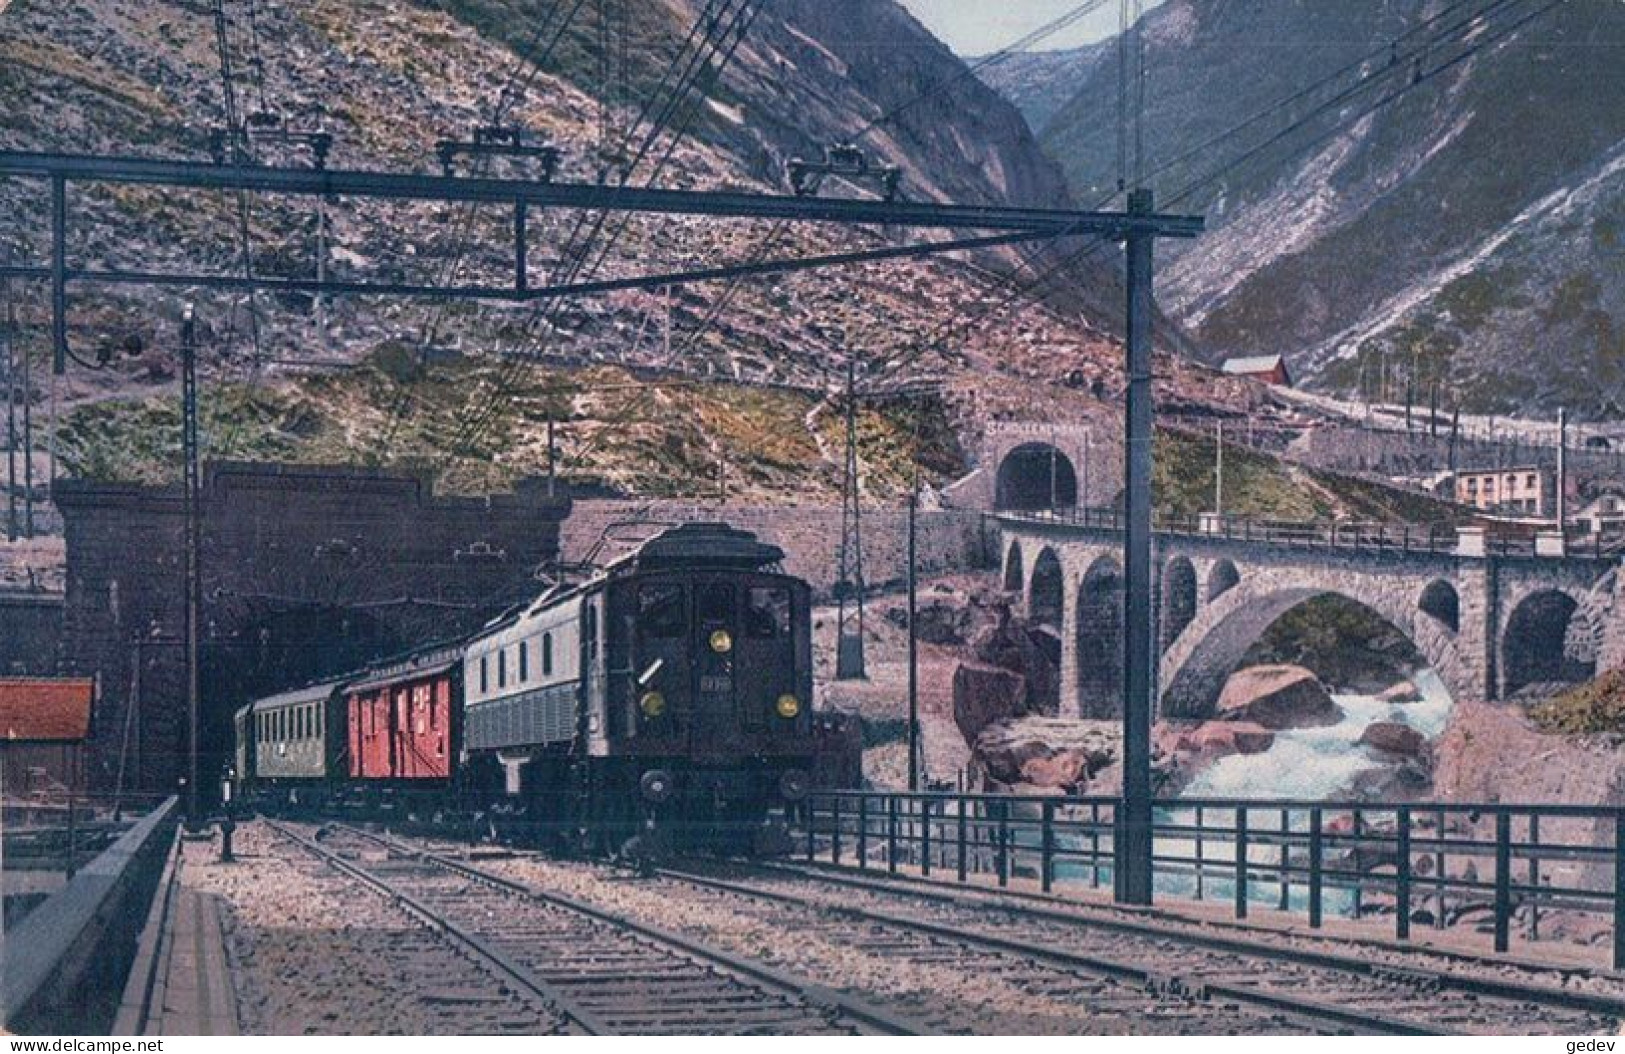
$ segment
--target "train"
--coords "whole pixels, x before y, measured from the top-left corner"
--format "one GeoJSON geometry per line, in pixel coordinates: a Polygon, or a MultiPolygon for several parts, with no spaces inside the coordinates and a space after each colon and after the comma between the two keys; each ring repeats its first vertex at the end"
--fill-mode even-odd
{"type": "Polygon", "coordinates": [[[812,711],[811,593],[807,582],[782,572],[783,550],[723,523],[698,523],[669,527],[577,584],[557,586],[468,636],[248,703],[234,714],[237,797],[257,808],[311,812],[442,814],[557,848],[609,853],[701,848],[764,854],[787,849],[784,822],[813,786],[852,784],[861,763],[856,724],[842,715],[812,711]]]}

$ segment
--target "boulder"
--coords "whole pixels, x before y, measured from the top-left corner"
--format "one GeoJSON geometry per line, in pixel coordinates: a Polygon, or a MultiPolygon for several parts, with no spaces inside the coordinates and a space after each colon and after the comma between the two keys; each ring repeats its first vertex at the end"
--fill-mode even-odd
{"type": "Polygon", "coordinates": [[[1026,713],[1054,713],[1059,703],[1059,669],[1060,641],[1051,630],[1041,627],[1029,627],[1012,615],[1007,605],[1000,605],[995,622],[972,634],[968,645],[975,662],[1020,674],[1026,681],[1027,701],[1026,713]]]}
{"type": "Polygon", "coordinates": [[[1038,717],[1028,717],[988,726],[975,740],[972,754],[989,780],[1008,786],[1027,785],[1069,790],[1081,787],[1095,774],[1117,759],[1120,751],[1121,729],[1116,722],[1067,720],[1038,717]]]}
{"type": "MultiPolygon", "coordinates": [[[[956,597],[946,600],[932,600],[916,607],[916,636],[922,642],[935,645],[954,646],[964,644],[973,622],[973,612],[965,598],[956,597]]],[[[907,632],[908,624],[907,607],[893,607],[885,610],[884,618],[899,630],[907,632]]]]}
{"type": "Polygon", "coordinates": [[[1198,724],[1158,724],[1153,731],[1153,764],[1163,777],[1163,793],[1177,793],[1206,767],[1221,758],[1233,754],[1255,754],[1268,750],[1274,743],[1276,733],[1255,723],[1236,721],[1211,721],[1198,724]]]}
{"type": "Polygon", "coordinates": [[[1239,670],[1227,681],[1217,705],[1217,716],[1224,720],[1251,722],[1271,730],[1277,730],[1334,725],[1342,719],[1343,714],[1326,689],[1310,670],[1290,665],[1254,666],[1239,670]]]}
{"type": "Polygon", "coordinates": [[[1412,681],[1405,680],[1391,686],[1378,694],[1376,698],[1380,701],[1392,704],[1407,704],[1423,702],[1425,697],[1412,681]]]}
{"type": "Polygon", "coordinates": [[[1035,786],[1051,788],[1073,788],[1087,781],[1091,773],[1092,757],[1088,752],[1074,749],[1065,749],[1052,754],[1047,754],[1029,758],[1021,764],[1020,771],[1024,781],[1035,786]]]}
{"type": "Polygon", "coordinates": [[[955,670],[953,681],[954,719],[967,743],[974,742],[984,729],[995,723],[1009,721],[1026,713],[1027,689],[1024,676],[1006,669],[979,663],[961,663],[955,670]]]}
{"type": "Polygon", "coordinates": [[[1414,758],[1422,756],[1426,748],[1427,740],[1421,733],[1400,722],[1390,721],[1376,721],[1366,727],[1358,742],[1363,745],[1391,754],[1414,758]]]}

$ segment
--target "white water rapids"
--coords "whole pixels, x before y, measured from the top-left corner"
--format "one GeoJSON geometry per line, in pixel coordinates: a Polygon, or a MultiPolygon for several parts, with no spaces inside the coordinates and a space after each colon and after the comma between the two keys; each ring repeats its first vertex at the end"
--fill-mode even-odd
{"type": "Polygon", "coordinates": [[[1386,703],[1372,696],[1345,694],[1332,696],[1345,716],[1334,726],[1278,731],[1271,749],[1254,755],[1235,754],[1218,759],[1196,776],[1183,793],[1185,797],[1333,799],[1348,790],[1356,774],[1377,765],[1358,741],[1368,725],[1382,720],[1406,724],[1431,740],[1443,731],[1452,702],[1440,678],[1431,670],[1420,670],[1411,677],[1424,700],[1406,704],[1386,703]]]}

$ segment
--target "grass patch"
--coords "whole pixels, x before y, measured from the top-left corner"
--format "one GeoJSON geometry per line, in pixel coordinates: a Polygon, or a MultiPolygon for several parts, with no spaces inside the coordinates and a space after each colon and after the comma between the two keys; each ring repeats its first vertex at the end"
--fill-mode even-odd
{"type": "Polygon", "coordinates": [[[1537,728],[1548,733],[1574,734],[1625,733],[1625,669],[1616,668],[1607,671],[1595,679],[1536,705],[1530,711],[1530,717],[1537,728]]]}

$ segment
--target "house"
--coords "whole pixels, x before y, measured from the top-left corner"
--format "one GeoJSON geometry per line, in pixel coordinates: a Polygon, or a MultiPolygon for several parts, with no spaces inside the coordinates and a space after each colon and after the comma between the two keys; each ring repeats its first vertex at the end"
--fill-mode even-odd
{"type": "Polygon", "coordinates": [[[89,678],[0,678],[0,793],[12,798],[53,796],[84,787],[84,750],[90,731],[92,710],[96,694],[96,682],[89,678]]]}
{"type": "Polygon", "coordinates": [[[1550,468],[1535,466],[1518,467],[1460,471],[1455,478],[1455,499],[1458,503],[1471,506],[1485,511],[1518,516],[1548,517],[1554,515],[1556,503],[1556,476],[1550,468]]]}
{"type": "Polygon", "coordinates": [[[1278,354],[1274,355],[1230,358],[1224,361],[1220,369],[1226,375],[1247,377],[1277,386],[1292,387],[1293,382],[1284,357],[1278,354]]]}
{"type": "Polygon", "coordinates": [[[1625,489],[1617,486],[1605,486],[1591,496],[1590,500],[1573,515],[1571,522],[1585,525],[1589,533],[1596,534],[1605,532],[1616,533],[1625,527],[1625,489]]]}

